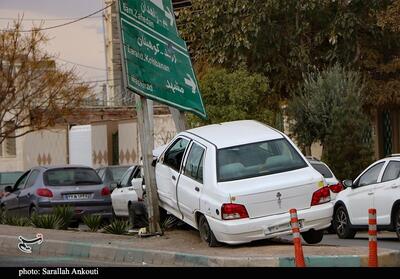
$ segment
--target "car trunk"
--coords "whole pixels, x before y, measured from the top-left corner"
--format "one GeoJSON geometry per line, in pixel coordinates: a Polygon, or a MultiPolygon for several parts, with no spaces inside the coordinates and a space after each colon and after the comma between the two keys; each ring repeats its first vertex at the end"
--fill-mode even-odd
{"type": "Polygon", "coordinates": [[[102,200],[103,198],[101,194],[102,185],[78,185],[74,186],[47,186],[53,193],[53,200],[58,200],[74,202],[79,202],[91,200],[91,201],[96,200],[102,200]]]}
{"type": "Polygon", "coordinates": [[[241,204],[245,206],[248,212],[250,218],[258,218],[276,214],[287,213],[290,209],[294,208],[298,210],[309,208],[311,207],[311,201],[313,193],[318,189],[318,182],[323,180],[313,175],[309,168],[304,168],[297,170],[247,179],[233,181],[220,183],[219,186],[225,191],[230,194],[232,203],[241,204]]]}

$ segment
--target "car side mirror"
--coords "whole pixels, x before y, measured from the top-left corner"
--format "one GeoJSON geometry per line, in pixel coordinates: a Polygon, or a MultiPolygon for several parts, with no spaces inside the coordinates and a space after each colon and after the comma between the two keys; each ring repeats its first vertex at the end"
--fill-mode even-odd
{"type": "Polygon", "coordinates": [[[355,188],[355,185],[354,185],[352,180],[345,180],[341,183],[343,184],[345,188],[355,188]]]}
{"type": "Polygon", "coordinates": [[[154,168],[155,167],[157,163],[157,158],[153,159],[153,160],[151,164],[154,168]]]}
{"type": "Polygon", "coordinates": [[[4,188],[4,192],[9,192],[9,193],[13,192],[13,187],[11,186],[7,186],[4,188]]]}

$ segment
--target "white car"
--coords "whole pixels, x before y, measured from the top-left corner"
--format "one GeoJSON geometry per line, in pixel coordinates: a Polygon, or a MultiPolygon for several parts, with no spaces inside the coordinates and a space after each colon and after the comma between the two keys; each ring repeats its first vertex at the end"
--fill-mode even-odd
{"type": "Polygon", "coordinates": [[[309,243],[319,243],[323,237],[323,229],[330,226],[334,206],[330,202],[330,190],[325,186],[323,176],[314,169],[289,138],[279,131],[258,122],[249,120],[231,122],[206,126],[179,133],[157,159],[155,170],[160,206],[168,212],[200,231],[201,238],[211,246],[216,246],[220,242],[231,244],[239,244],[261,239],[270,238],[291,233],[289,209],[297,208],[303,239],[309,243]]]}
{"type": "Polygon", "coordinates": [[[111,194],[112,205],[113,209],[113,215],[120,217],[129,217],[129,210],[131,206],[135,206],[139,202],[143,202],[143,191],[141,170],[141,166],[131,166],[123,175],[120,181],[116,186],[116,187],[111,194]]]}
{"type": "Polygon", "coordinates": [[[309,161],[313,168],[314,168],[323,175],[324,178],[331,191],[331,200],[334,201],[338,193],[342,191],[344,188],[342,184],[335,176],[332,171],[328,166],[328,165],[321,161],[313,157],[306,157],[309,161]]]}
{"type": "Polygon", "coordinates": [[[368,220],[369,218],[368,209],[375,208],[377,212],[377,226],[378,230],[382,230],[395,231],[400,240],[400,155],[396,155],[377,161],[371,165],[358,176],[354,182],[346,179],[343,183],[346,189],[337,195],[334,210],[333,224],[339,238],[353,238],[358,230],[363,229],[368,229],[368,220]]]}

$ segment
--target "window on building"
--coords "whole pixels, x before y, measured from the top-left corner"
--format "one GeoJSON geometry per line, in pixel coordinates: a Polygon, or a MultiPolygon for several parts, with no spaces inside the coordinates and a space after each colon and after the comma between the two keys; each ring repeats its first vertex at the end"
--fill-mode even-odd
{"type": "Polygon", "coordinates": [[[6,131],[8,130],[13,132],[8,133],[8,137],[5,139],[3,143],[4,147],[4,155],[7,156],[16,156],[16,145],[15,130],[14,123],[10,121],[5,124],[4,128],[6,131]]]}

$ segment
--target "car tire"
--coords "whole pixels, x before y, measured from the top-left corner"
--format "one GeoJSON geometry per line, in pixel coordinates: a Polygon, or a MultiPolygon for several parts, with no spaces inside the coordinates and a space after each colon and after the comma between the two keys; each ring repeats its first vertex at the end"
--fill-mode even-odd
{"type": "Polygon", "coordinates": [[[400,241],[400,207],[399,207],[396,212],[396,214],[394,218],[395,218],[394,220],[395,230],[398,238],[400,241]]]}
{"type": "Polygon", "coordinates": [[[346,209],[344,206],[341,206],[335,210],[333,218],[333,222],[334,228],[338,237],[341,239],[353,239],[357,231],[351,228],[350,220],[346,209]]]}
{"type": "Polygon", "coordinates": [[[215,236],[210,227],[205,216],[204,215],[200,215],[198,223],[198,226],[200,234],[201,239],[206,242],[209,246],[210,247],[216,247],[220,246],[220,244],[215,237],[215,236]]]}
{"type": "Polygon", "coordinates": [[[32,217],[32,215],[37,214],[38,214],[38,210],[37,210],[36,206],[31,206],[30,210],[29,211],[29,217],[32,217]]]}
{"type": "Polygon", "coordinates": [[[322,230],[315,230],[311,229],[311,230],[301,233],[302,237],[307,244],[316,244],[322,241],[324,233],[324,231],[322,230]]]}

